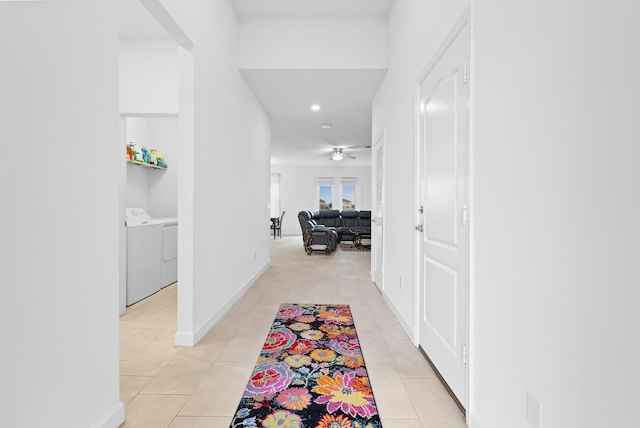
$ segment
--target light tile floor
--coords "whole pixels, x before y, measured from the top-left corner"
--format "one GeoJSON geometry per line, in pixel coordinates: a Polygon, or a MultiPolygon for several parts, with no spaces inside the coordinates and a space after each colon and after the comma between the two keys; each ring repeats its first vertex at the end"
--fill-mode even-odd
{"type": "Polygon", "coordinates": [[[265,338],[281,303],[346,303],[350,304],[384,428],[466,428],[462,415],[420,353],[413,345],[370,279],[370,253],[337,251],[328,256],[323,253],[305,254],[300,237],[285,237],[271,241],[271,266],[195,347],[175,347],[174,342],[176,327],[176,288],[175,284],[128,308],[127,313],[120,318],[121,355],[120,368],[120,394],[125,407],[125,428],[217,428],[229,426],[265,338]]]}

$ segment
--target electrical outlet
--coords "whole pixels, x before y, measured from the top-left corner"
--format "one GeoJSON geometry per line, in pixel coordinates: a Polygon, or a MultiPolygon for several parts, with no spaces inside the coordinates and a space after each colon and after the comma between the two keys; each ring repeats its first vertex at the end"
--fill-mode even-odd
{"type": "Polygon", "coordinates": [[[541,405],[539,399],[537,398],[528,391],[527,391],[526,414],[526,419],[532,427],[539,428],[541,427],[541,419],[540,421],[541,413],[541,405]]]}
{"type": "Polygon", "coordinates": [[[399,283],[399,288],[402,289],[403,287],[403,278],[404,277],[400,276],[399,283]]]}

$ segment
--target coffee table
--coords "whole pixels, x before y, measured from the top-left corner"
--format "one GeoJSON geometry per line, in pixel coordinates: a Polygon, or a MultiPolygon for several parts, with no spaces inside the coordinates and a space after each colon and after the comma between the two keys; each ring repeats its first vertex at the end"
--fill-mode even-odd
{"type": "Polygon", "coordinates": [[[349,231],[353,236],[353,243],[356,248],[360,249],[371,248],[371,236],[370,231],[366,231],[361,229],[350,229],[349,231]]]}

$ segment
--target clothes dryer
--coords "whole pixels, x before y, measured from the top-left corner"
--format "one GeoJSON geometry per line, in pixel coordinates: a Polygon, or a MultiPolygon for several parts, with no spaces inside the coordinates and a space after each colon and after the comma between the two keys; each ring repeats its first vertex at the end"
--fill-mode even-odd
{"type": "Polygon", "coordinates": [[[127,307],[145,298],[177,280],[177,236],[178,218],[151,218],[143,208],[127,208],[126,213],[127,247],[127,307]]]}

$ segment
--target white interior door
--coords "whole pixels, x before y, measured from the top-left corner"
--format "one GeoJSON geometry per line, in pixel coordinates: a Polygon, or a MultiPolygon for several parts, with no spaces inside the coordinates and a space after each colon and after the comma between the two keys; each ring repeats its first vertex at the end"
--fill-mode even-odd
{"type": "Polygon", "coordinates": [[[374,211],[372,215],[373,224],[372,243],[373,252],[372,254],[373,262],[373,280],[380,290],[383,290],[383,214],[384,202],[383,198],[384,184],[384,133],[377,140],[374,146],[374,150],[375,192],[375,198],[374,211]]]}
{"type": "Polygon", "coordinates": [[[418,236],[418,306],[419,316],[418,327],[420,344],[461,404],[466,408],[467,394],[466,348],[467,332],[468,246],[467,216],[468,160],[468,101],[469,97],[467,73],[469,37],[467,22],[456,29],[427,69],[419,83],[418,197],[421,208],[418,217],[420,224],[416,227],[418,236]]]}

